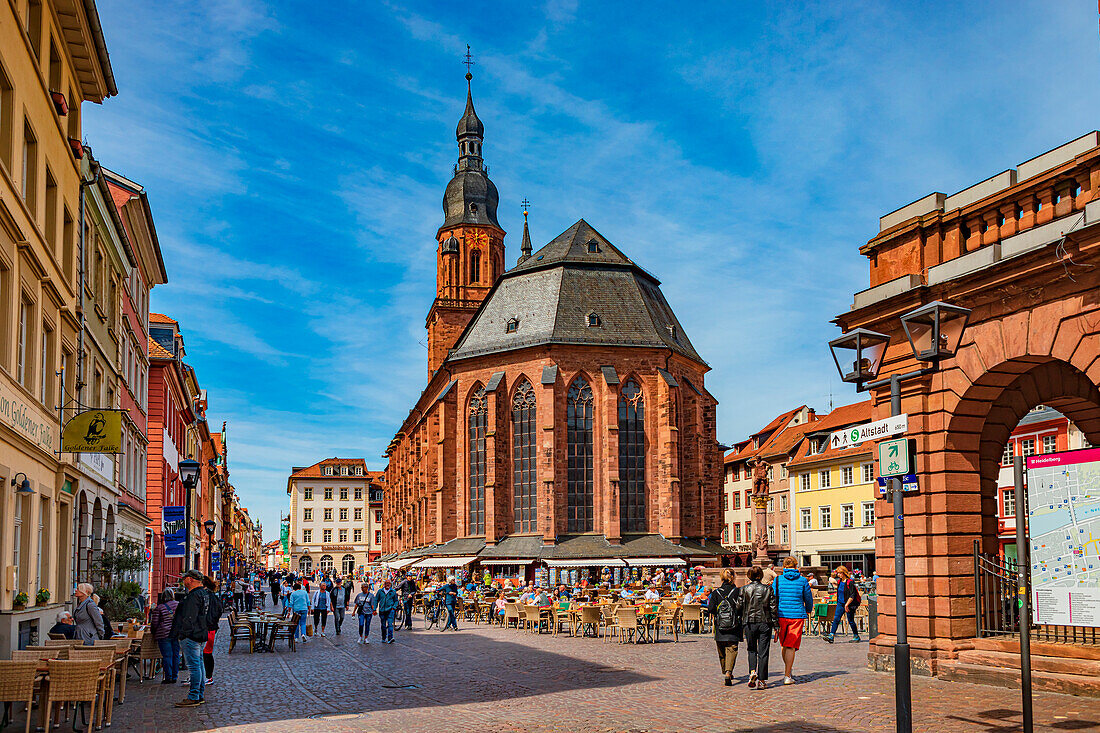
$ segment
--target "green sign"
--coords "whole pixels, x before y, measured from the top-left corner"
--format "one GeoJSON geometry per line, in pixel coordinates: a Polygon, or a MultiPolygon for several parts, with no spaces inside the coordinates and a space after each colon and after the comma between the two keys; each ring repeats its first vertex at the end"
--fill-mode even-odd
{"type": "Polygon", "coordinates": [[[280,538],[284,556],[289,556],[289,521],[281,521],[280,538]]]}
{"type": "Polygon", "coordinates": [[[878,442],[879,462],[879,471],[881,476],[888,477],[904,475],[910,473],[910,466],[908,446],[908,441],[905,437],[878,442]]]}

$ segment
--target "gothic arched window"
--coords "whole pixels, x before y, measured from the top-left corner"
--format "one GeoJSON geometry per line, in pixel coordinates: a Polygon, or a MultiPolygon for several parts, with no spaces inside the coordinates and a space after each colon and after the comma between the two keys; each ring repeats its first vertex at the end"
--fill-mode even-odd
{"type": "Polygon", "coordinates": [[[477,283],[480,279],[480,253],[477,249],[471,252],[470,269],[470,279],[471,283],[477,283]]]}
{"type": "Polygon", "coordinates": [[[576,377],[567,394],[567,532],[588,532],[594,530],[593,491],[593,396],[591,386],[581,377],[576,377]]]}
{"type": "Polygon", "coordinates": [[[468,487],[469,491],[468,512],[468,533],[473,534],[484,534],[485,526],[486,439],[487,419],[487,403],[485,389],[479,386],[470,399],[468,414],[468,487]]]}
{"type": "Polygon", "coordinates": [[[534,390],[530,382],[524,379],[514,394],[512,402],[513,462],[514,523],[515,532],[533,532],[537,530],[536,410],[536,398],[534,390]]]}
{"type": "Polygon", "coordinates": [[[632,378],[623,386],[620,394],[618,410],[620,528],[622,532],[646,532],[646,477],[645,462],[646,458],[644,420],[644,401],[641,389],[632,378]]]}

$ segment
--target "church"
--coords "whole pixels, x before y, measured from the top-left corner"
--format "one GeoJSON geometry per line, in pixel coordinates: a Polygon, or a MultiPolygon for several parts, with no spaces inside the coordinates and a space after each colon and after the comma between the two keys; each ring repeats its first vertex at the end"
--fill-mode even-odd
{"type": "Polygon", "coordinates": [[[520,580],[571,581],[583,577],[616,581],[654,569],[721,564],[722,452],[716,437],[716,400],[704,387],[709,366],[696,351],[662,293],[659,281],[582,219],[535,252],[525,217],[519,261],[507,268],[504,232],[497,219],[499,195],[483,161],[484,125],[475,112],[468,72],[466,108],[457,126],[458,161],[443,197],[444,220],[437,234],[437,290],[427,314],[429,382],[388,446],[383,521],[383,562],[390,568],[427,568],[520,580]]]}

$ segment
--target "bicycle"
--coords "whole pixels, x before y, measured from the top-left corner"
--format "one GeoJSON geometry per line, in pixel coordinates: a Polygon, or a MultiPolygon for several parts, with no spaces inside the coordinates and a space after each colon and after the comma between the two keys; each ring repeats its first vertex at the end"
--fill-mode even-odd
{"type": "Polygon", "coordinates": [[[396,608],[395,608],[393,620],[395,630],[402,628],[404,621],[404,604],[400,602],[396,608]]]}
{"type": "Polygon", "coordinates": [[[424,619],[425,629],[428,630],[434,626],[441,629],[445,618],[445,611],[443,607],[442,599],[433,595],[431,598],[425,601],[424,619]]]}

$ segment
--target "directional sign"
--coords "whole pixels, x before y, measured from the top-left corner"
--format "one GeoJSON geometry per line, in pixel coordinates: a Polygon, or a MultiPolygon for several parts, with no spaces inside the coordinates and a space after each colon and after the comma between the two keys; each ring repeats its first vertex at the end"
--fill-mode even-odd
{"type": "MultiPolygon", "coordinates": [[[[900,477],[902,485],[902,491],[907,493],[919,491],[919,486],[916,474],[907,474],[900,477]]],[[[878,489],[879,496],[885,496],[889,487],[890,477],[879,476],[877,479],[878,489]]]]}
{"type": "Polygon", "coordinates": [[[910,470],[909,460],[908,441],[905,437],[878,442],[879,462],[879,475],[893,477],[908,474],[910,470]]]}
{"type": "Polygon", "coordinates": [[[851,427],[832,433],[830,440],[830,447],[834,449],[844,448],[866,441],[899,434],[907,431],[907,415],[903,414],[877,421],[851,427]]]}

